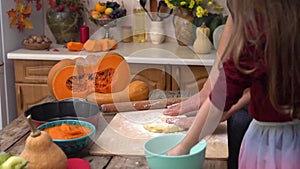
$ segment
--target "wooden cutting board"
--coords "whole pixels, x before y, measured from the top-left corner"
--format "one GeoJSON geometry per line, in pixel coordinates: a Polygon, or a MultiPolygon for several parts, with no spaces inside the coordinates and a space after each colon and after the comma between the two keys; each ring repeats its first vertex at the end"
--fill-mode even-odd
{"type": "MultiPolygon", "coordinates": [[[[95,144],[91,148],[89,152],[93,155],[115,155],[144,156],[144,152],[143,147],[144,143],[149,139],[164,134],[162,133],[153,133],[148,131],[143,128],[143,124],[153,121],[160,117],[162,114],[163,109],[155,109],[157,110],[134,111],[130,112],[118,113],[95,141],[95,144]]],[[[220,158],[227,159],[228,155],[226,126],[226,122],[221,124],[220,124],[214,134],[205,138],[207,141],[206,158],[220,158]]]]}

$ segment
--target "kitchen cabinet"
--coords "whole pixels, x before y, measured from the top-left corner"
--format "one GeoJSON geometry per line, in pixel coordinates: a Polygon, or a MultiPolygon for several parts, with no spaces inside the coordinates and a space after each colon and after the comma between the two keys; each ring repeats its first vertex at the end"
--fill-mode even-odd
{"type": "Polygon", "coordinates": [[[191,66],[193,65],[187,66],[181,66],[176,65],[172,66],[172,83],[171,90],[175,91],[178,90],[185,91],[191,93],[195,93],[197,92],[202,88],[208,77],[208,73],[210,72],[211,67],[203,66],[191,66]]]}
{"type": "Polygon", "coordinates": [[[41,102],[43,100],[50,95],[49,89],[47,84],[40,84],[20,83],[16,83],[16,95],[17,107],[18,115],[20,115],[26,110],[30,107],[41,102]]]}
{"type": "Polygon", "coordinates": [[[18,115],[22,114],[25,110],[32,106],[39,103],[48,96],[50,95],[50,92],[48,88],[47,81],[48,72],[49,72],[53,65],[57,63],[57,61],[30,60],[14,60],[15,83],[16,93],[16,98],[18,115]]]}
{"type": "Polygon", "coordinates": [[[170,84],[169,80],[171,75],[168,72],[171,70],[170,65],[165,65],[147,64],[129,64],[130,66],[131,75],[133,80],[140,80],[145,82],[148,86],[150,90],[156,89],[165,90],[171,90],[170,84]]]}

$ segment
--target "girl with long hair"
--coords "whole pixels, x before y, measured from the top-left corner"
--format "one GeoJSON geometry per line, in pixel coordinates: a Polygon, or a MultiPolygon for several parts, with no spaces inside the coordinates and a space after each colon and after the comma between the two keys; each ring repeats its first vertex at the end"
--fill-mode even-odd
{"type": "Polygon", "coordinates": [[[219,75],[215,82],[209,98],[205,100],[197,114],[195,119],[186,136],[182,142],[168,152],[168,155],[180,155],[187,154],[192,146],[207,135],[213,132],[221,119],[222,115],[232,107],[241,97],[245,89],[250,88],[250,92],[251,98],[248,107],[249,113],[253,119],[245,135],[241,146],[239,158],[239,168],[244,169],[267,169],[274,168],[291,169],[299,167],[300,151],[300,69],[300,28],[300,14],[298,10],[300,9],[300,0],[229,0],[229,7],[234,18],[233,29],[233,33],[226,48],[219,65],[219,75]],[[285,11],[284,14],[279,11],[285,11]]]}

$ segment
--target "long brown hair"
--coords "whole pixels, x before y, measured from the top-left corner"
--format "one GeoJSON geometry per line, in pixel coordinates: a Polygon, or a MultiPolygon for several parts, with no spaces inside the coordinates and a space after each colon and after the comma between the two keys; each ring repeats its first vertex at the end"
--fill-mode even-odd
{"type": "Polygon", "coordinates": [[[267,68],[268,84],[268,91],[270,100],[275,109],[284,114],[289,114],[294,118],[300,118],[300,10],[300,0],[229,0],[229,6],[233,14],[234,18],[233,34],[225,51],[222,59],[225,60],[225,56],[232,56],[237,67],[243,72],[248,73],[255,71],[255,68],[251,70],[245,70],[239,66],[239,55],[246,43],[259,47],[261,41],[261,37],[264,36],[264,57],[262,58],[267,68]],[[251,25],[251,36],[249,33],[249,25],[251,25]],[[263,21],[263,26],[258,22],[263,21]]]}

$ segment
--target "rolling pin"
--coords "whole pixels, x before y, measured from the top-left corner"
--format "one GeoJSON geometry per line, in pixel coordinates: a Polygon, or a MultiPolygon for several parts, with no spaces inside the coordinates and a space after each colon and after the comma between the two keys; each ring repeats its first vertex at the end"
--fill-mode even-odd
{"type": "Polygon", "coordinates": [[[144,110],[157,109],[165,108],[170,105],[181,102],[182,101],[188,99],[186,98],[166,98],[168,99],[149,100],[138,101],[130,102],[123,102],[107,104],[102,104],[100,107],[101,112],[105,113],[114,112],[136,111],[144,110]]]}

